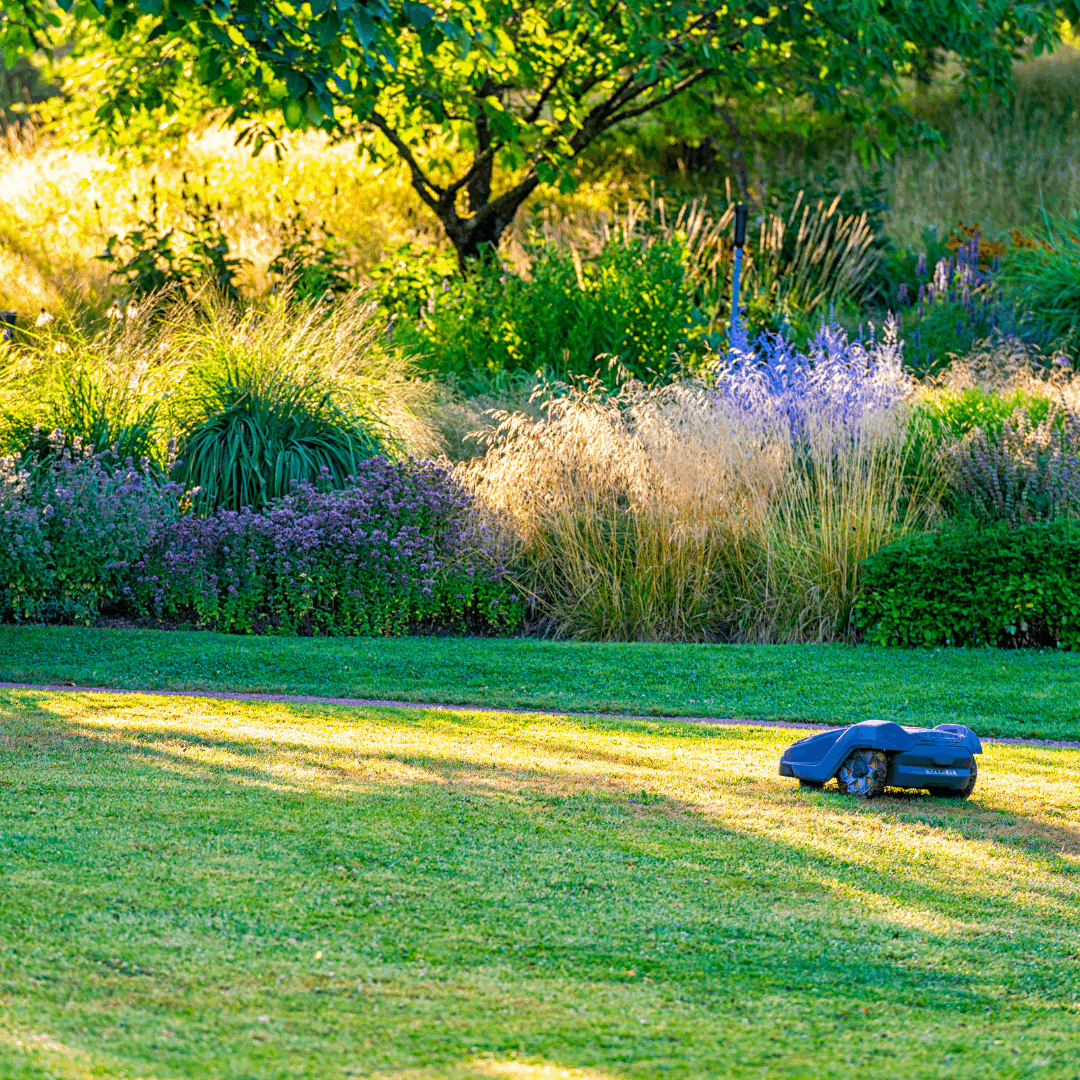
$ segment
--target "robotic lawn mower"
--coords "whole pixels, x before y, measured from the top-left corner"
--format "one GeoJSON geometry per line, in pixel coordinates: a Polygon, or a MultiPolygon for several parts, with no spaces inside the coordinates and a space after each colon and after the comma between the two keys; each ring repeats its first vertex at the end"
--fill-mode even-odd
{"type": "Polygon", "coordinates": [[[971,729],[962,725],[944,724],[930,730],[903,726],[890,721],[870,720],[843,728],[822,732],[797,741],[784,751],[779,766],[780,775],[798,779],[801,786],[820,789],[831,779],[836,778],[841,793],[866,798],[881,794],[886,787],[926,789],[933,795],[966,798],[971,794],[977,780],[977,766],[974,755],[982,753],[980,741],[971,729]]]}

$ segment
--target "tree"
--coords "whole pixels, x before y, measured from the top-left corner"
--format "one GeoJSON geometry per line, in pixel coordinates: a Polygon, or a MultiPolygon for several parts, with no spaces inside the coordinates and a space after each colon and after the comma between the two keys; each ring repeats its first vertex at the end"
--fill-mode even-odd
{"type": "MultiPolygon", "coordinates": [[[[1056,42],[1061,6],[1040,0],[810,0],[797,4],[733,0],[723,5],[697,0],[449,0],[433,6],[408,0],[133,0],[57,0],[77,16],[103,26],[108,40],[134,50],[139,62],[118,65],[96,117],[100,126],[121,122],[141,109],[166,107],[185,79],[202,87],[210,103],[224,108],[256,152],[281,134],[270,119],[278,114],[289,129],[320,128],[337,138],[361,137],[366,152],[405,162],[415,191],[442,223],[463,265],[488,245],[496,245],[522,204],[542,182],[572,188],[580,155],[602,135],[672,101],[700,109],[728,109],[726,102],[776,96],[805,100],[858,124],[875,123],[888,139],[930,137],[900,106],[901,81],[926,69],[927,58],[947,54],[958,61],[961,91],[972,104],[1011,91],[1011,64],[1021,45],[1031,42],[1037,54],[1056,42]]],[[[16,0],[0,40],[39,44],[50,14],[49,0],[16,0]]],[[[737,149],[747,126],[731,113],[723,116],[737,149]]],[[[1080,15],[1080,0],[1069,0],[1067,14],[1080,15]]]]}

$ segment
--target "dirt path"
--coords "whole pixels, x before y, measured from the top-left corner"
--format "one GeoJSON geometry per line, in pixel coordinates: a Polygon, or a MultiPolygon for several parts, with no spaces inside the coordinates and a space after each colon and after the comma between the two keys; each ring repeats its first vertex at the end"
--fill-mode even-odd
{"type": "MultiPolygon", "coordinates": [[[[820,722],[775,721],[695,716],[657,716],[605,713],[574,713],[536,708],[501,707],[485,705],[414,702],[384,699],[348,698],[224,691],[197,690],[191,691],[150,689],[134,690],[66,684],[31,684],[0,682],[0,690],[15,690],[80,693],[119,694],[237,701],[293,704],[323,704],[347,707],[375,707],[405,709],[424,709],[550,716],[569,719],[588,718],[675,722],[819,731],[835,726],[820,722]]],[[[1080,742],[979,736],[984,743],[1080,749],[1080,742]]]]}

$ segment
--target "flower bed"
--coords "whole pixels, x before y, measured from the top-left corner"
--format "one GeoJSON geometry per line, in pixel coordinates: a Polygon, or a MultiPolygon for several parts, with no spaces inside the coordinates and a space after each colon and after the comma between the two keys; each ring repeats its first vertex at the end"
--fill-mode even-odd
{"type": "Polygon", "coordinates": [[[231,632],[366,634],[401,633],[413,627],[498,632],[513,629],[523,618],[523,603],[506,583],[503,551],[495,534],[476,522],[472,496],[443,468],[431,462],[394,463],[378,457],[364,464],[345,490],[320,490],[305,482],[264,510],[220,510],[203,519],[189,514],[175,522],[143,556],[126,594],[137,611],[157,617],[191,618],[200,625],[231,632]]]}

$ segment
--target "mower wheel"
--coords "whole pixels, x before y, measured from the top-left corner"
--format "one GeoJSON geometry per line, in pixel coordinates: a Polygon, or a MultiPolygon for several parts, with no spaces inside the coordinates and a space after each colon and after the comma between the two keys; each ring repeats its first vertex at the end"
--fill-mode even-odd
{"type": "Polygon", "coordinates": [[[841,793],[851,796],[869,798],[879,795],[884,791],[888,770],[888,759],[882,751],[870,749],[858,749],[853,751],[843,763],[837,774],[837,779],[841,793]]]}

